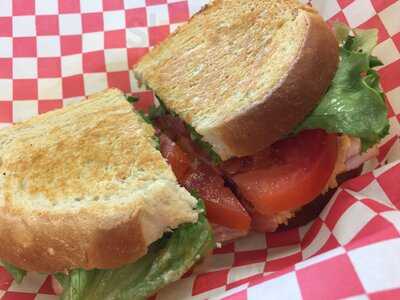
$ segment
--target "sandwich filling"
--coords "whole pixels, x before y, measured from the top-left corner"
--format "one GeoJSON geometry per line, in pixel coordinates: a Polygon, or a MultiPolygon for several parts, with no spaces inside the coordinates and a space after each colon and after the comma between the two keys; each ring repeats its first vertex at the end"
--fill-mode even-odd
{"type": "Polygon", "coordinates": [[[387,117],[387,110],[382,92],[379,86],[379,76],[373,68],[382,64],[371,53],[377,43],[377,30],[356,30],[351,34],[350,29],[337,23],[335,29],[340,48],[340,61],[337,72],[328,91],[314,110],[290,135],[267,148],[251,156],[235,158],[222,162],[209,144],[176,114],[167,110],[161,101],[159,105],[153,106],[147,115],[148,119],[159,129],[160,151],[172,167],[180,184],[190,190],[195,188],[205,202],[209,219],[213,226],[217,241],[222,241],[246,234],[251,228],[260,231],[275,231],[280,224],[285,224],[300,209],[319,195],[336,186],[336,176],[359,166],[367,160],[377,155],[377,143],[388,133],[389,125],[387,117]]]}

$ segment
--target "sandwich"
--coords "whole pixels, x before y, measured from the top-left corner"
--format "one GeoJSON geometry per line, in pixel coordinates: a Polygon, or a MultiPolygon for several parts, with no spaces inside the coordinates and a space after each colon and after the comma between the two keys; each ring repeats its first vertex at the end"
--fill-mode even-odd
{"type": "Polygon", "coordinates": [[[295,221],[319,198],[336,187],[339,175],[357,168],[370,158],[377,155],[376,145],[388,132],[387,112],[377,73],[373,68],[382,64],[371,53],[377,42],[377,31],[353,31],[342,25],[336,25],[334,34],[314,10],[293,0],[217,0],[204,8],[163,42],[154,48],[132,68],[136,77],[156,94],[156,102],[149,105],[112,89],[92,96],[80,103],[36,117],[0,131],[0,259],[16,280],[22,280],[26,270],[53,274],[62,287],[61,299],[145,299],[179,278],[210,253],[216,244],[244,236],[250,231],[272,232],[295,221]]]}
{"type": "Polygon", "coordinates": [[[6,268],[19,282],[27,271],[31,271],[54,274],[63,287],[62,299],[145,299],[166,284],[179,278],[196,262],[214,247],[212,233],[200,200],[178,184],[171,168],[158,150],[158,140],[153,129],[131,106],[122,92],[112,89],[92,96],[80,103],[42,115],[0,131],[1,178],[0,183],[0,258],[6,268]]]}
{"type": "Polygon", "coordinates": [[[178,181],[187,188],[196,188],[203,199],[218,241],[229,240],[245,234],[250,230],[272,232],[293,221],[311,206],[315,208],[313,201],[336,187],[338,175],[356,169],[366,161],[377,155],[377,143],[388,134],[389,126],[384,98],[379,86],[379,76],[373,68],[383,64],[371,53],[377,42],[377,30],[351,30],[344,25],[336,24],[333,32],[313,9],[294,0],[282,0],[276,1],[216,0],[140,60],[133,68],[136,78],[155,93],[158,102],[149,110],[149,117],[159,130],[163,155],[178,172],[178,181]]]}

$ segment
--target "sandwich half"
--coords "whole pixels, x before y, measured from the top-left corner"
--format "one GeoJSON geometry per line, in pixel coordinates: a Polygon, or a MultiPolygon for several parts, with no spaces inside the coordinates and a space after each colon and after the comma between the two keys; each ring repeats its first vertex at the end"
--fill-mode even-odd
{"type": "Polygon", "coordinates": [[[336,186],[336,175],[356,168],[377,154],[377,144],[388,132],[389,126],[384,98],[379,86],[379,76],[373,68],[382,63],[371,53],[377,42],[377,30],[351,32],[348,27],[336,25],[336,36],[313,9],[294,0],[262,1],[236,0],[216,0],[146,55],[132,68],[138,80],[154,91],[159,103],[150,112],[150,117],[162,133],[161,151],[176,169],[181,169],[178,181],[187,188],[196,187],[205,201],[209,216],[219,240],[229,239],[245,233],[252,228],[259,231],[275,231],[280,224],[285,224],[317,196],[336,186]],[[230,191],[221,192],[223,186],[230,191]]]}
{"type": "Polygon", "coordinates": [[[203,10],[164,42],[155,48],[135,66],[134,71],[137,77],[157,94],[169,110],[178,114],[180,118],[193,127],[223,160],[235,157],[254,154],[291,131],[317,104],[329,86],[337,68],[338,58],[338,44],[333,34],[319,15],[308,6],[303,6],[296,0],[263,1],[233,0],[217,0],[203,10]]]}
{"type": "Polygon", "coordinates": [[[92,96],[80,103],[42,115],[0,131],[0,258],[11,272],[21,276],[25,270],[55,274],[64,287],[63,299],[144,299],[166,284],[181,277],[188,269],[213,247],[211,232],[199,200],[178,184],[171,168],[158,150],[158,142],[154,130],[133,108],[120,91],[113,89],[92,96]]]}

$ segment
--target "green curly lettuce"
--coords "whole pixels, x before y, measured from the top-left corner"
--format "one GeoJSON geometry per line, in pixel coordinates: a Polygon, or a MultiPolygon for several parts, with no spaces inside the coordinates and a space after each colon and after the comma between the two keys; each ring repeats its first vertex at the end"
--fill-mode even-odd
{"type": "Polygon", "coordinates": [[[364,151],[376,144],[389,133],[389,122],[387,116],[387,109],[382,91],[379,86],[379,75],[373,68],[382,64],[377,57],[370,55],[377,43],[378,37],[378,30],[354,30],[354,36],[350,35],[350,29],[344,25],[336,23],[335,28],[336,35],[340,45],[340,60],[337,72],[328,91],[323,98],[317,107],[303,122],[296,130],[296,132],[305,129],[322,128],[329,132],[342,133],[360,138],[362,142],[362,147],[364,151]]]}

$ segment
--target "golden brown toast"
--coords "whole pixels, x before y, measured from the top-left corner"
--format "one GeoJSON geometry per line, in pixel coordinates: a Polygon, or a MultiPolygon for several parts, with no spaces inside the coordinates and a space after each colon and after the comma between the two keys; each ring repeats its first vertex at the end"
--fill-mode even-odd
{"type": "Polygon", "coordinates": [[[134,68],[136,77],[154,91],[169,109],[175,112],[186,122],[195,128],[224,160],[234,156],[250,155],[264,148],[291,131],[316,105],[326,91],[336,71],[338,60],[338,46],[335,37],[323,20],[314,10],[294,0],[217,0],[197,14],[186,24],[180,27],[177,31],[147,54],[134,68]]]}

